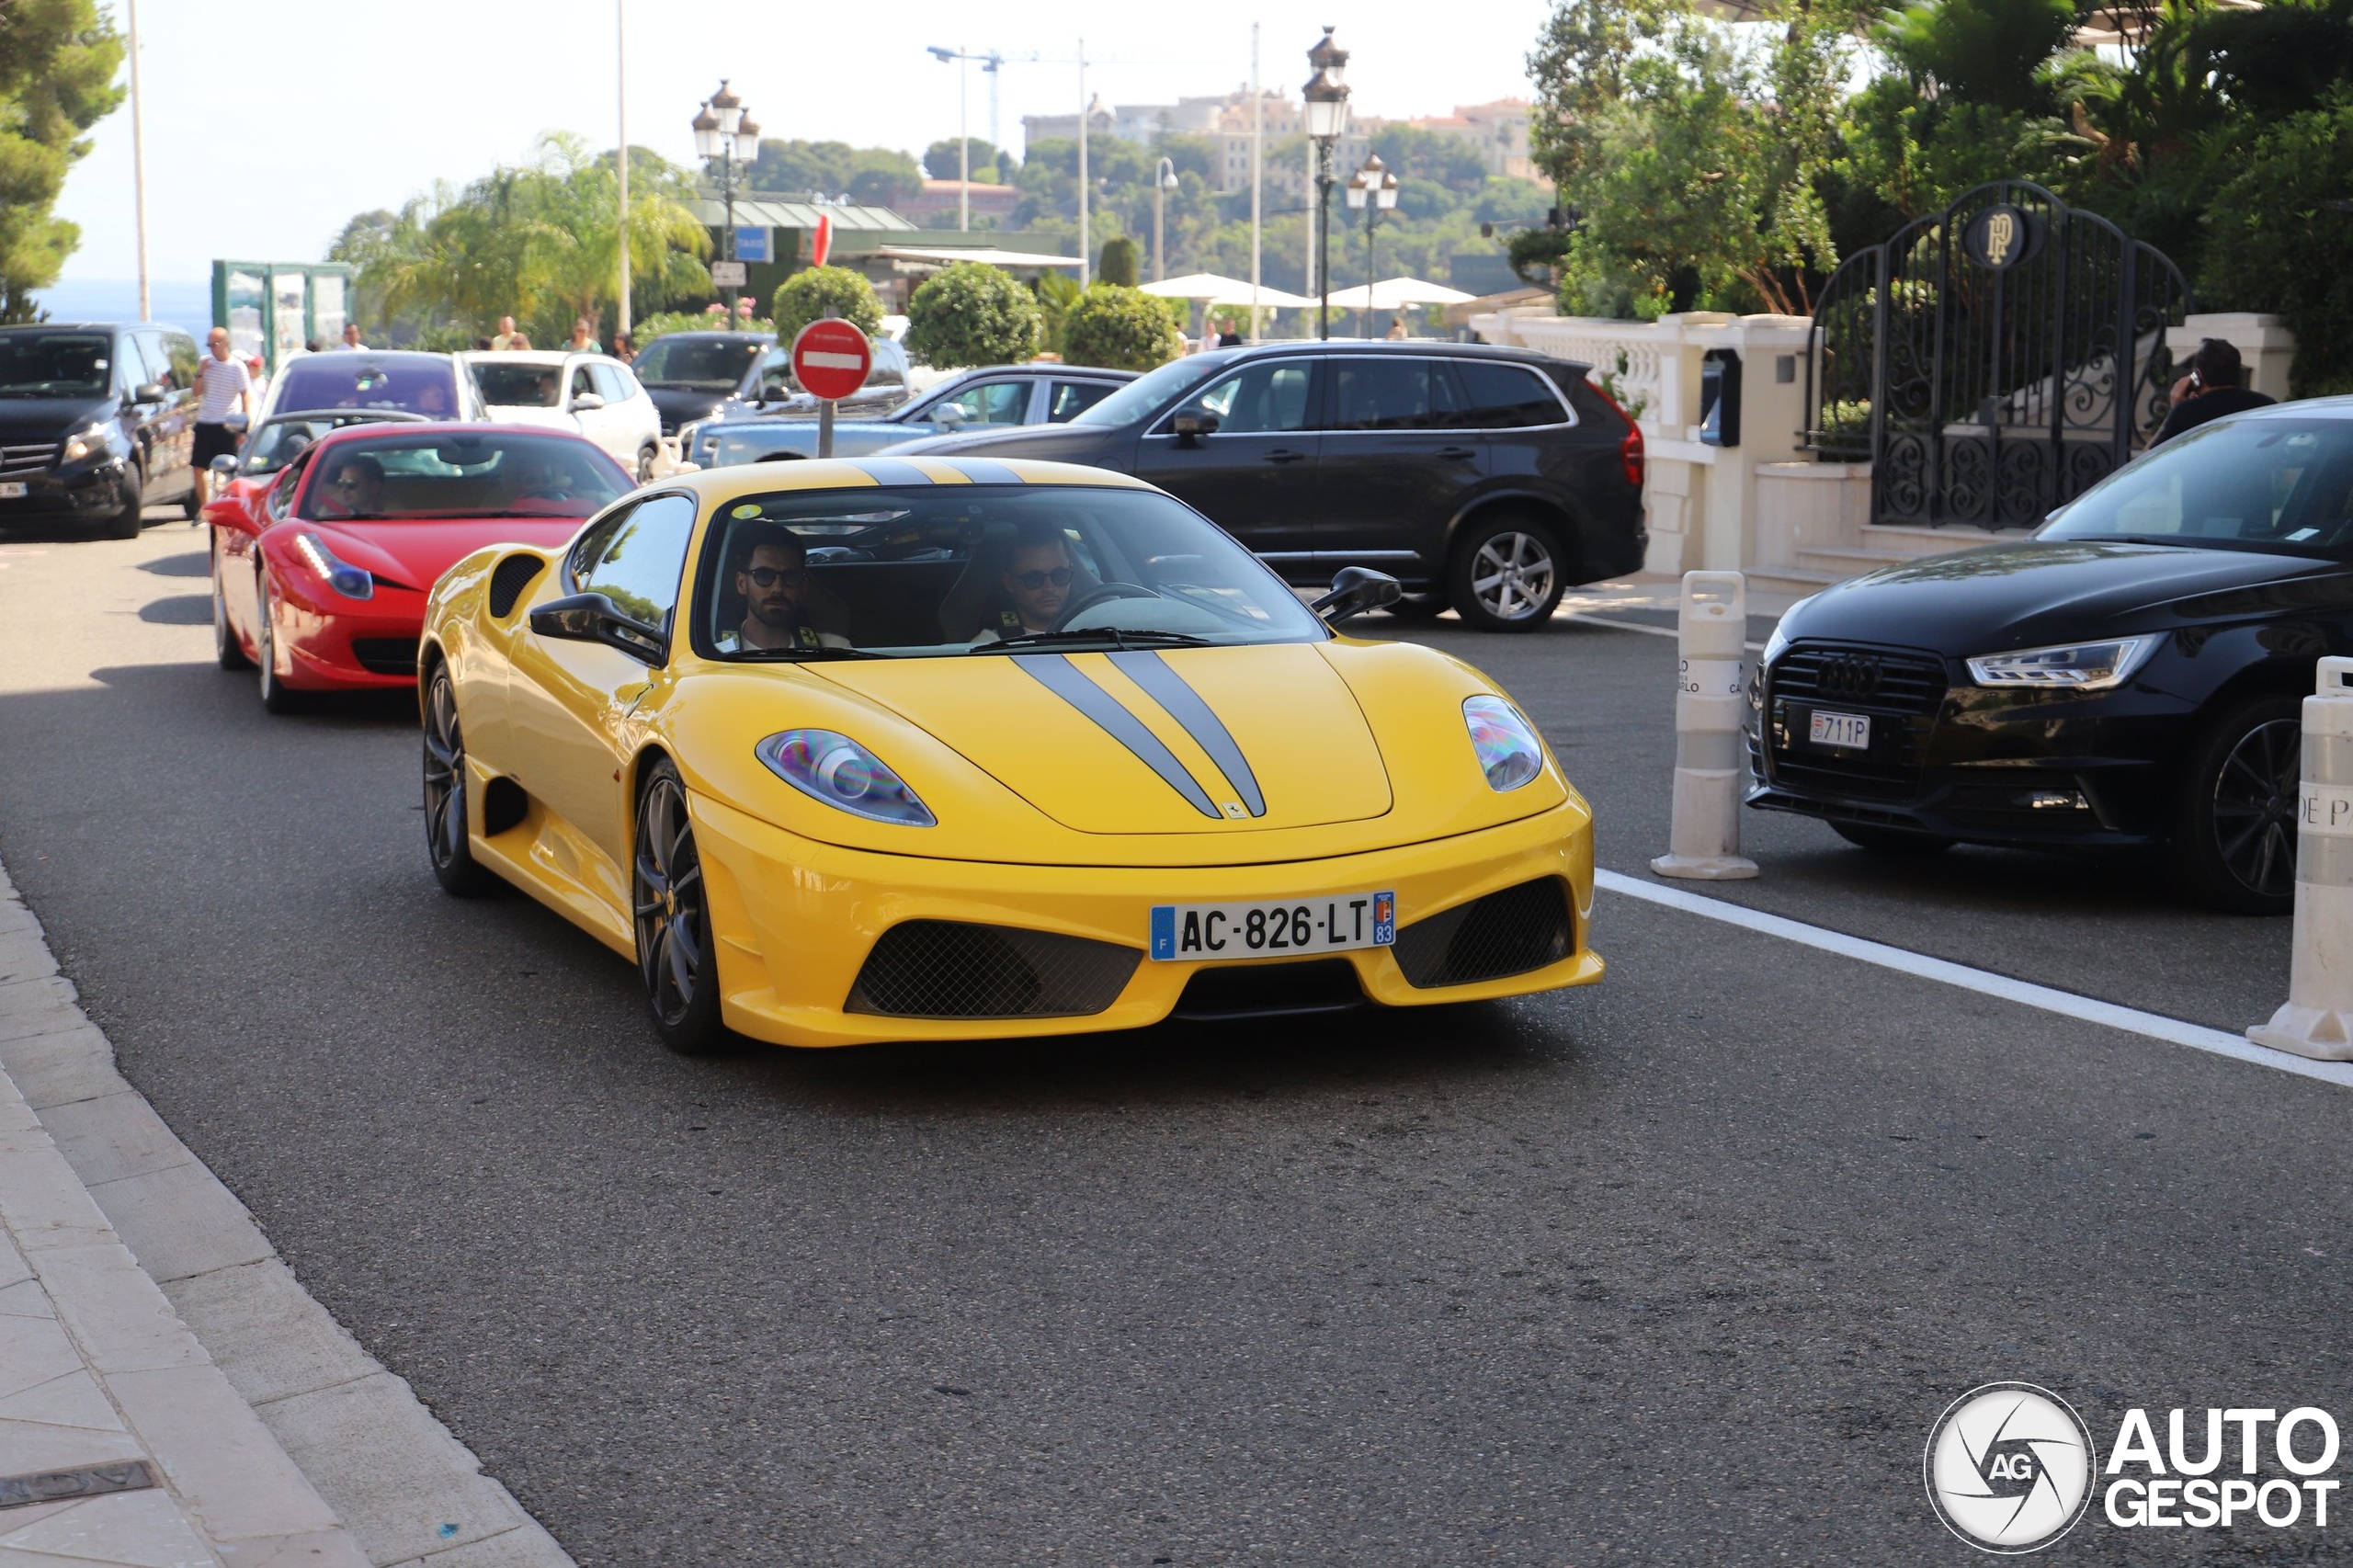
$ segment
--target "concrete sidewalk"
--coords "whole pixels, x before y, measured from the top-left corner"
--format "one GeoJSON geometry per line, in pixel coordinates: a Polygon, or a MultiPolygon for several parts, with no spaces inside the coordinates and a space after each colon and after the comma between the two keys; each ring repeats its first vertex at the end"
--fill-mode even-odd
{"type": "Polygon", "coordinates": [[[111,1046],[82,1012],[31,915],[0,869],[0,1568],[104,1564],[160,1568],[560,1568],[571,1560],[395,1377],[376,1362],[303,1290],[238,1203],[115,1071],[111,1046]]]}

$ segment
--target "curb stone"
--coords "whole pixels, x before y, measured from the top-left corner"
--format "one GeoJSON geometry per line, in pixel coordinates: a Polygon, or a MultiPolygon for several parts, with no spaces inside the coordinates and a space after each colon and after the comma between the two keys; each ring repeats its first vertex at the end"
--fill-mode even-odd
{"type": "Polygon", "coordinates": [[[164,1471],[165,1489],[0,1511],[0,1562],[22,1551],[60,1551],[81,1561],[215,1568],[573,1568],[573,1560],[396,1376],[382,1367],[302,1289],[245,1210],[116,1071],[110,1042],[83,1014],[34,917],[0,866],[0,1475],[59,1466],[15,1463],[28,1422],[91,1421],[82,1464],[147,1456],[164,1471]],[[83,1415],[19,1412],[35,1394],[83,1415]],[[141,1543],[132,1555],[104,1557],[115,1537],[141,1543]]]}

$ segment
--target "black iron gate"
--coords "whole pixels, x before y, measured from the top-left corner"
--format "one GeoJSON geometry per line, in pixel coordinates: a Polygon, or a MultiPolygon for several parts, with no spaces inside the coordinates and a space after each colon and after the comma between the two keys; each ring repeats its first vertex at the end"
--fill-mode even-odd
{"type": "Polygon", "coordinates": [[[2072,210],[2040,186],[2011,179],[1969,190],[1942,213],[1915,221],[1887,242],[1849,257],[1826,286],[1815,314],[1809,364],[1808,443],[1824,460],[1872,461],[1873,521],[2028,528],[2132,457],[2165,416],[2172,364],[2165,335],[2191,308],[2187,282],[2169,258],[2096,214],[2072,210]]]}

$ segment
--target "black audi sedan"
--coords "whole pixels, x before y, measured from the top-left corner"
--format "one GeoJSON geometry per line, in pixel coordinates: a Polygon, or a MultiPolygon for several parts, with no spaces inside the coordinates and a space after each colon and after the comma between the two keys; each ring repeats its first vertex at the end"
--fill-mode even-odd
{"type": "Polygon", "coordinates": [[[1642,500],[1643,439],[1635,424],[1587,379],[1587,367],[1518,350],[1453,344],[1302,341],[1205,352],[1159,367],[1057,426],[934,437],[892,448],[893,455],[1017,456],[1090,464],[1142,476],[1191,504],[1295,584],[1324,584],[1344,566],[1371,567],[1404,584],[1403,612],[1436,613],[1450,604],[1467,624],[1489,631],[1529,631],[1550,618],[1564,588],[1639,569],[1646,542],[1642,500]]]}
{"type": "Polygon", "coordinates": [[[1785,614],[1750,685],[1752,806],[1813,814],[1868,849],[1918,852],[1961,843],[2160,851],[2190,894],[2222,908],[2266,914],[2292,908],[2302,699],[2313,691],[2318,657],[2353,653],[2353,397],[2283,404],[2211,424],[2143,456],[2055,513],[2029,539],[1889,567],[1824,590],[1785,614]]]}

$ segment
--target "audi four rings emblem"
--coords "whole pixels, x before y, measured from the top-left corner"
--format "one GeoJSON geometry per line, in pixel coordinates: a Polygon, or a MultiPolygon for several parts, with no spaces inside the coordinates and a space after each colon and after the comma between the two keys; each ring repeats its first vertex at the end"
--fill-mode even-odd
{"type": "Polygon", "coordinates": [[[1877,658],[1859,653],[1841,653],[1827,657],[1817,669],[1817,690],[1824,695],[1851,698],[1869,697],[1878,690],[1881,676],[1881,664],[1877,658]]]}

